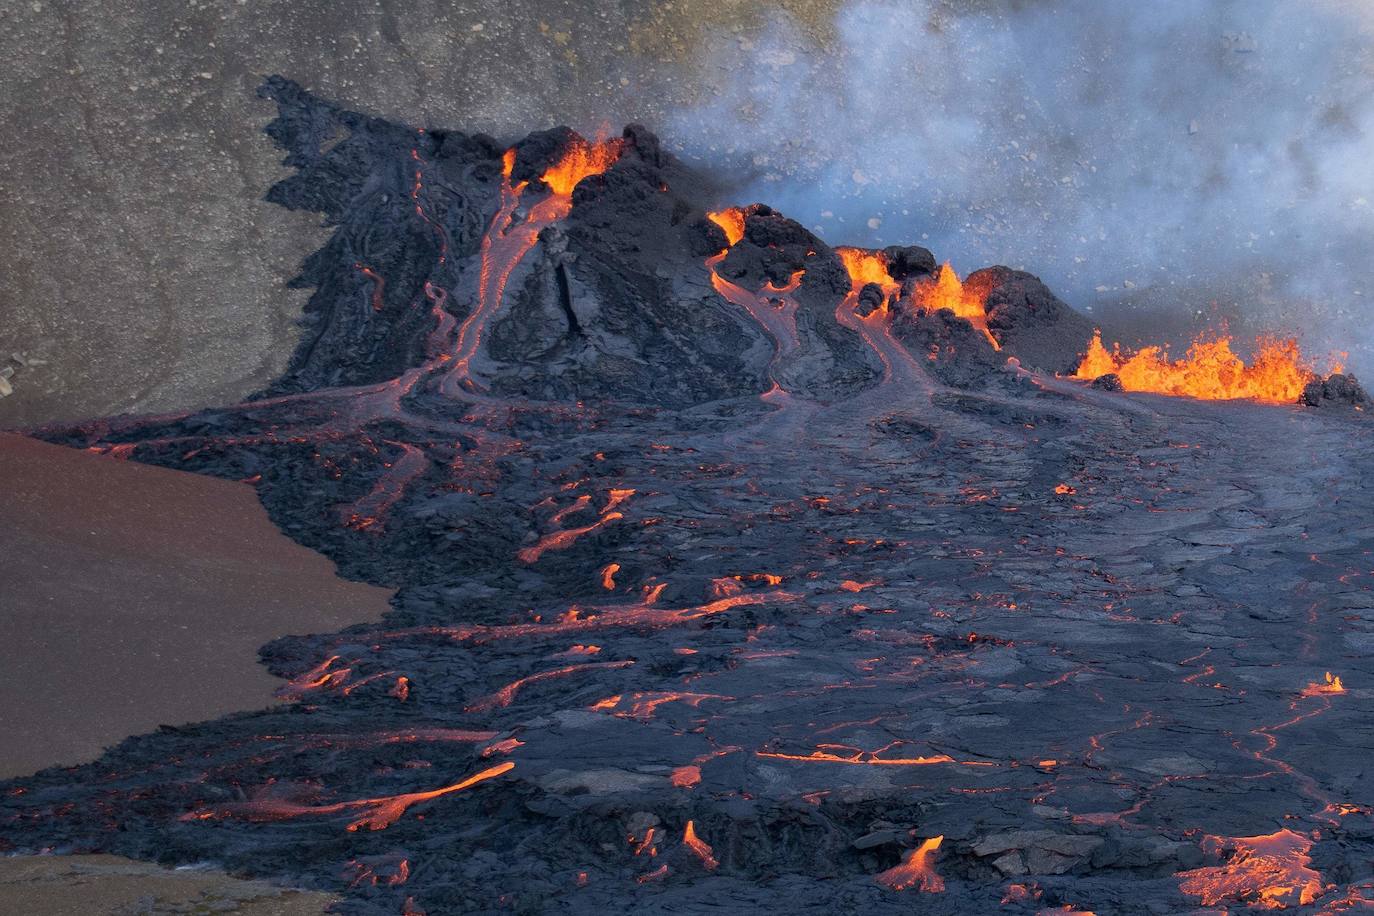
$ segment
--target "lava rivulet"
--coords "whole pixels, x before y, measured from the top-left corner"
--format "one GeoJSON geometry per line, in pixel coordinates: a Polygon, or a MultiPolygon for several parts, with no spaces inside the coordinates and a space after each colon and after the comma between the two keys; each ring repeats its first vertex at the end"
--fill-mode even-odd
{"type": "Polygon", "coordinates": [[[925,840],[916,848],[908,852],[900,864],[875,876],[875,881],[892,891],[901,891],[915,888],[920,891],[931,893],[942,893],[945,889],[944,881],[935,871],[931,860],[943,842],[944,836],[936,836],[925,840]]]}

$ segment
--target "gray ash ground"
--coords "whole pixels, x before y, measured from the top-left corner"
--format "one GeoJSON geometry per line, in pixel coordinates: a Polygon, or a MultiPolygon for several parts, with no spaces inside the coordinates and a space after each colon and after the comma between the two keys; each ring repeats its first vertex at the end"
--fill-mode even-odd
{"type": "MultiPolygon", "coordinates": [[[[96,762],[0,784],[0,850],[100,851],[172,863],[216,861],[235,871],[345,894],[344,913],[595,912],[1028,912],[1171,913],[1207,906],[1339,912],[1374,900],[1374,732],[1368,712],[1374,676],[1374,495],[1365,478],[1374,432],[1353,410],[1132,396],[1056,379],[1087,343],[1088,324],[1027,274],[990,270],[989,321],[1002,353],[964,321],[852,288],[836,253],[780,213],[752,207],[737,245],[705,216],[711,189],[638,128],[627,129],[614,166],[581,182],[555,217],[539,175],[576,139],[558,130],[521,140],[503,181],[503,147],[486,137],[413,130],[335,108],[283,80],[268,82],[282,114],[269,128],[299,172],[271,190],[272,200],[325,213],[337,232],[304,269],[311,325],[287,375],[259,399],[189,415],[119,418],[36,432],[44,438],[150,463],[255,482],[276,523],[359,579],[400,588],[385,623],[275,641],[262,655],[296,703],[128,739],[96,762]]],[[[890,253],[917,282],[935,268],[928,252],[890,253]]],[[[1344,384],[1311,398],[1335,404],[1344,384]]]]}

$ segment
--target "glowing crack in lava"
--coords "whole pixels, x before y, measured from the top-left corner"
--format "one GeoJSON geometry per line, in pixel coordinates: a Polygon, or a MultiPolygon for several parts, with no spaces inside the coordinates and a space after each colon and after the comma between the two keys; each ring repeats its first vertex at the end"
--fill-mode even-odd
{"type": "Polygon", "coordinates": [[[589,141],[574,134],[562,156],[541,175],[541,181],[549,188],[549,194],[530,208],[523,221],[516,222],[516,213],[528,183],[511,184],[517,151],[512,147],[504,153],[499,206],[481,242],[478,301],[459,329],[449,377],[461,383],[471,382],[471,361],[480,349],[484,333],[501,309],[507,281],[516,267],[535,244],[541,231],[566,217],[572,208],[572,191],[585,178],[605,172],[620,156],[625,142],[619,139],[589,141]]]}
{"type": "Polygon", "coordinates": [[[181,816],[182,821],[206,820],[221,818],[237,818],[252,821],[273,821],[305,816],[324,816],[356,811],[362,815],[347,825],[347,830],[353,832],[364,828],[374,831],[382,830],[392,825],[413,805],[467,789],[474,785],[501,775],[513,769],[515,763],[506,761],[479,772],[457,783],[435,790],[364,799],[314,806],[282,798],[274,798],[264,795],[252,800],[197,809],[181,816]]]}
{"type": "Polygon", "coordinates": [[[1123,353],[1118,343],[1109,353],[1097,331],[1074,377],[1081,379],[1094,379],[1107,374],[1118,375],[1123,389],[1210,400],[1245,399],[1279,403],[1294,403],[1315,373],[1304,359],[1295,339],[1260,338],[1256,341],[1255,356],[1248,364],[1232,351],[1230,336],[1199,337],[1191,344],[1184,359],[1171,360],[1163,347],[1148,346],[1129,356],[1123,353]]]}
{"type": "Polygon", "coordinates": [[[876,882],[892,891],[902,891],[914,888],[920,891],[930,893],[942,893],[945,889],[944,881],[935,871],[931,860],[943,841],[943,834],[924,840],[919,846],[908,853],[900,864],[873,877],[876,882]]]}
{"type": "Polygon", "coordinates": [[[1000,351],[1001,346],[989,329],[985,307],[985,296],[965,285],[949,263],[945,262],[941,266],[935,279],[920,281],[912,294],[918,304],[933,311],[948,309],[971,324],[983,333],[995,351],[1000,351]]]}
{"type": "Polygon", "coordinates": [[[1203,847],[1214,855],[1231,848],[1234,854],[1224,865],[1200,868],[1180,873],[1182,892],[1199,897],[1206,907],[1225,902],[1249,904],[1264,908],[1279,909],[1313,903],[1327,891],[1321,875],[1310,867],[1312,839],[1286,828],[1270,835],[1234,838],[1208,836],[1203,847]]]}

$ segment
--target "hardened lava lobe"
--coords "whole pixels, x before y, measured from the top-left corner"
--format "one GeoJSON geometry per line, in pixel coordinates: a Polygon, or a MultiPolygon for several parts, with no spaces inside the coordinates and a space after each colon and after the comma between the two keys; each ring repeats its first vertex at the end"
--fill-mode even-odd
{"type": "MultiPolygon", "coordinates": [[[[253,482],[278,526],[358,579],[400,588],[384,622],[272,642],[262,660],[283,681],[283,706],[129,738],[95,763],[0,784],[0,849],[108,852],[172,863],[207,862],[344,895],[344,913],[588,912],[1024,912],[1181,912],[1199,907],[1357,909],[1374,896],[1374,827],[1364,703],[1371,677],[1369,430],[1357,411],[1128,395],[1064,379],[1087,355],[1093,328],[1032,276],[994,266],[961,279],[924,248],[835,249],[767,206],[729,207],[642,127],[590,140],[557,128],[507,146],[480,135],[418,130],[340,109],[277,77],[262,88],[280,107],[268,130],[296,172],[268,192],[277,204],[323,213],[335,232],[296,281],[313,289],[301,344],[284,376],[255,399],[195,414],[107,419],[35,434],[109,455],[253,482]]],[[[1343,402],[1346,385],[1329,380],[1311,399],[1343,402]]]]}

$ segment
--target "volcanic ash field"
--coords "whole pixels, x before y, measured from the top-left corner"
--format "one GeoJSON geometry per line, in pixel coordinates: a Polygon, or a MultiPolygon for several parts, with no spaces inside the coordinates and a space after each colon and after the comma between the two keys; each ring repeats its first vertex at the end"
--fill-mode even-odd
{"type": "Polygon", "coordinates": [[[281,109],[267,129],[297,171],[268,193],[279,205],[322,212],[335,232],[298,279],[315,290],[290,371],[255,400],[187,415],[109,419],[34,434],[127,459],[253,482],[277,525],[357,579],[400,588],[385,623],[275,641],[261,652],[288,704],[128,739],[95,763],[0,784],[0,851],[101,851],[172,863],[219,862],[233,871],[343,894],[342,913],[599,912],[1174,912],[1279,908],[1330,913],[1374,907],[1374,658],[1374,492],[1365,477],[1374,441],[1356,382],[1309,371],[1295,349],[1273,341],[1242,365],[1224,340],[1201,343],[1184,359],[1108,352],[1091,325],[1029,274],[993,267],[961,279],[923,248],[835,249],[768,207],[729,208],[643,128],[597,142],[559,128],[505,146],[481,135],[418,130],[343,110],[277,78],[262,89],[281,109]]]}

